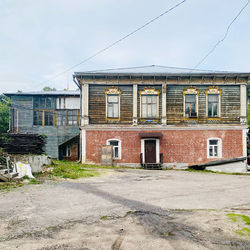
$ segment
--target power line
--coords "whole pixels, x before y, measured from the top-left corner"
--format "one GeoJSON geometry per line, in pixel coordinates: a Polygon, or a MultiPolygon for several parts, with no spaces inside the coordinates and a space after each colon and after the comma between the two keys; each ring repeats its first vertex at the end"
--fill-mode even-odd
{"type": "Polygon", "coordinates": [[[132,35],[141,30],[155,21],[173,10],[181,5],[187,1],[188,0],[184,0],[179,3],[175,5],[169,9],[165,11],[156,17],[150,20],[141,26],[137,28],[131,32],[104,48],[98,51],[92,55],[88,57],[76,64],[72,66],[57,74],[49,79],[42,82],[40,83],[42,84],[58,77],[66,73],[76,67],[86,62],[114,46],[132,35]]]}
{"type": "Polygon", "coordinates": [[[225,33],[222,39],[219,40],[205,56],[198,62],[192,70],[191,72],[199,67],[208,57],[209,56],[213,53],[219,44],[223,42],[226,38],[229,32],[231,27],[233,24],[238,18],[244,10],[248,5],[250,2],[250,0],[247,1],[247,2],[241,9],[235,17],[230,23],[227,28],[225,33]]]}

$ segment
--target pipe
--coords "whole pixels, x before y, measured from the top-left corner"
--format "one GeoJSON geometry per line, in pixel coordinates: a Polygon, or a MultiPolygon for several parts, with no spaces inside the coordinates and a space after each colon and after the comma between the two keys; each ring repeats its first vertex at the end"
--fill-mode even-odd
{"type": "Polygon", "coordinates": [[[80,90],[80,117],[79,122],[80,120],[79,128],[80,132],[79,141],[79,158],[78,162],[82,162],[82,143],[81,130],[80,125],[81,127],[82,113],[82,91],[81,84],[80,84],[75,80],[76,76],[74,74],[73,76],[73,80],[80,90]]]}

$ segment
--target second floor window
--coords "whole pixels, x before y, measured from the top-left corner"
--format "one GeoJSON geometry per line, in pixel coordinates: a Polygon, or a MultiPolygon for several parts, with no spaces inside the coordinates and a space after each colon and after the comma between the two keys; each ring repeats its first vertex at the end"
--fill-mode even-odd
{"type": "Polygon", "coordinates": [[[119,96],[117,95],[107,95],[107,117],[110,118],[119,118],[119,96]]]}
{"type": "Polygon", "coordinates": [[[185,117],[188,118],[197,117],[196,108],[196,95],[194,94],[187,94],[185,97],[185,117]]]}
{"type": "Polygon", "coordinates": [[[157,116],[157,96],[155,95],[142,95],[141,98],[141,102],[142,102],[141,106],[142,110],[142,118],[156,118],[157,116]]]}
{"type": "Polygon", "coordinates": [[[208,117],[218,117],[219,115],[218,108],[219,110],[219,95],[217,94],[208,94],[208,117]]]}
{"type": "Polygon", "coordinates": [[[183,90],[184,112],[184,119],[191,119],[193,118],[198,119],[198,106],[199,94],[199,90],[196,89],[196,87],[188,87],[187,89],[183,90]]]}

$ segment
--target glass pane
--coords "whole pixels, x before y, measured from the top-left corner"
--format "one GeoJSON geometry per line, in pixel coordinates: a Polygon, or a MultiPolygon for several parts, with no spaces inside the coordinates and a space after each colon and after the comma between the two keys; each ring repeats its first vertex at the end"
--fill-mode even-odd
{"type": "Polygon", "coordinates": [[[116,95],[108,95],[108,102],[118,102],[118,96],[116,95]]]}
{"type": "Polygon", "coordinates": [[[146,117],[146,104],[142,104],[142,117],[146,117]]]}
{"type": "Polygon", "coordinates": [[[218,104],[217,103],[213,103],[213,116],[216,116],[214,117],[218,116],[218,104]]]}
{"type": "Polygon", "coordinates": [[[218,97],[220,97],[216,94],[209,94],[208,97],[208,102],[218,102],[218,97]]]}
{"type": "Polygon", "coordinates": [[[109,145],[114,146],[118,146],[119,142],[120,141],[118,141],[112,140],[114,141],[109,141],[109,145]]]}
{"type": "Polygon", "coordinates": [[[211,145],[209,148],[209,156],[213,156],[213,149],[211,145]]]}
{"type": "Polygon", "coordinates": [[[212,104],[210,103],[208,103],[208,117],[211,117],[212,115],[212,104]]]}
{"type": "Polygon", "coordinates": [[[46,108],[51,108],[52,106],[52,99],[50,98],[46,98],[46,108]]]}
{"type": "Polygon", "coordinates": [[[34,108],[39,108],[39,98],[34,98],[34,108]]]}
{"type": "Polygon", "coordinates": [[[147,117],[152,117],[152,105],[148,105],[148,110],[147,117]]]}
{"type": "Polygon", "coordinates": [[[157,114],[156,110],[157,112],[157,106],[158,105],[154,104],[152,106],[152,117],[156,117],[157,114]]]}
{"type": "Polygon", "coordinates": [[[218,140],[210,140],[209,143],[209,145],[218,145],[218,140]]]}
{"type": "Polygon", "coordinates": [[[114,157],[117,158],[118,158],[119,154],[118,156],[118,147],[114,147],[114,157]]]}
{"type": "Polygon", "coordinates": [[[147,96],[147,103],[151,103],[152,101],[152,97],[151,96],[147,96]]]}
{"type": "Polygon", "coordinates": [[[214,156],[218,156],[218,146],[214,146],[214,156]]]}
{"type": "Polygon", "coordinates": [[[113,103],[114,111],[113,117],[118,118],[119,117],[118,104],[118,103],[114,104],[113,103]]]}
{"type": "Polygon", "coordinates": [[[108,106],[108,117],[113,117],[113,107],[110,103],[108,106]]]}
{"type": "Polygon", "coordinates": [[[142,96],[142,103],[146,103],[146,96],[142,96]]]}
{"type": "Polygon", "coordinates": [[[44,110],[45,106],[45,98],[43,97],[40,98],[40,103],[39,108],[43,108],[44,110]]]}
{"type": "Polygon", "coordinates": [[[157,102],[157,96],[152,96],[152,103],[156,104],[157,102]]]}
{"type": "Polygon", "coordinates": [[[194,102],[195,104],[196,100],[196,95],[187,94],[185,97],[186,103],[189,102],[194,102]]]}

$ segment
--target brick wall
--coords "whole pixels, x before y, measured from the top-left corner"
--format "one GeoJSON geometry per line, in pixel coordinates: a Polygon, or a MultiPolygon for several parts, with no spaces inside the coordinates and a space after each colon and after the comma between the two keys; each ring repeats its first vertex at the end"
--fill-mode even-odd
{"type": "Polygon", "coordinates": [[[116,160],[115,163],[140,163],[141,143],[141,138],[139,137],[139,133],[146,132],[161,132],[163,136],[160,140],[160,153],[163,153],[163,162],[166,163],[188,163],[189,165],[208,162],[214,159],[207,159],[207,138],[221,138],[222,142],[222,158],[228,158],[239,157],[243,155],[242,130],[173,130],[151,131],[146,131],[86,131],[86,157],[88,162],[96,163],[100,163],[101,153],[101,146],[106,144],[106,140],[111,139],[120,139],[122,148],[121,152],[122,156],[121,160],[116,160]]]}

